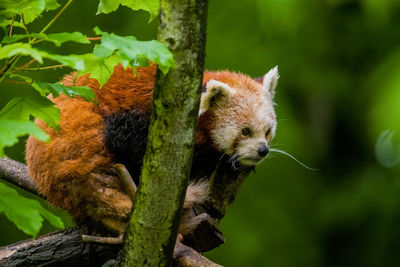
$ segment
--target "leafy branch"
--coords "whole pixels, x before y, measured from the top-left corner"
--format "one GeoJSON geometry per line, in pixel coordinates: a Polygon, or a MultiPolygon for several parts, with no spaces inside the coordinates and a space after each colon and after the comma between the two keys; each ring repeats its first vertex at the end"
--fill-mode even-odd
{"type": "MultiPolygon", "coordinates": [[[[47,97],[50,93],[56,98],[60,93],[71,97],[80,96],[96,104],[96,95],[89,87],[67,87],[59,83],[48,83],[44,81],[38,81],[24,74],[34,71],[45,71],[62,67],[67,67],[80,72],[81,74],[90,73],[91,77],[98,79],[101,85],[105,84],[111,75],[115,65],[122,63],[125,68],[134,68],[149,64],[149,60],[159,65],[165,73],[175,64],[171,54],[167,48],[157,41],[143,42],[139,41],[134,37],[124,37],[111,33],[109,34],[96,29],[97,37],[89,37],[78,31],[73,32],[45,33],[61,16],[74,0],[69,0],[62,6],[55,0],[20,0],[18,1],[0,1],[0,27],[7,28],[7,34],[0,41],[0,60],[3,60],[3,64],[0,68],[0,83],[15,83],[32,87],[32,93],[22,97],[16,96],[9,101],[4,107],[0,107],[0,157],[5,156],[4,148],[12,146],[19,141],[19,137],[30,134],[43,141],[49,141],[49,137],[31,121],[32,117],[41,119],[54,129],[58,131],[59,123],[59,110],[47,97]],[[101,43],[95,46],[92,53],[81,55],[72,55],[55,54],[36,47],[39,42],[50,42],[59,47],[67,42],[73,42],[85,45],[91,45],[91,41],[97,41],[101,39],[101,43]],[[45,25],[39,32],[31,31],[29,24],[39,18],[43,12],[60,9],[45,25]],[[38,67],[31,67],[35,62],[38,67]],[[117,44],[123,39],[123,44],[117,44]],[[107,53],[99,53],[100,50],[107,53]]],[[[158,0],[149,0],[143,7],[137,4],[145,1],[135,1],[134,5],[130,1],[108,0],[99,2],[99,13],[106,13],[111,12],[106,5],[110,3],[115,11],[121,3],[135,10],[140,9],[148,10],[153,18],[158,13],[158,0]]],[[[16,195],[10,192],[5,184],[1,189],[4,194],[0,194],[0,203],[4,203],[5,192],[13,198],[17,199],[16,195]]],[[[40,213],[39,206],[30,205],[24,208],[27,212],[40,213]]],[[[9,219],[16,223],[17,219],[9,215],[9,219]]],[[[33,231],[29,231],[33,235],[37,235],[33,231]]]]}

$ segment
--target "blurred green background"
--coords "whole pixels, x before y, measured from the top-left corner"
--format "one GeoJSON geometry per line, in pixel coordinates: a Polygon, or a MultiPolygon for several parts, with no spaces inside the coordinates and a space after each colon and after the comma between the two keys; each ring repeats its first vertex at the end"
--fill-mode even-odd
{"type": "MultiPolygon", "coordinates": [[[[400,165],[384,169],[375,158],[375,143],[380,133],[387,129],[397,130],[397,142],[400,135],[400,0],[270,0],[230,1],[212,0],[209,4],[206,68],[211,70],[226,69],[243,72],[256,77],[263,75],[273,66],[278,65],[281,77],[276,94],[278,121],[278,131],[272,146],[289,152],[319,171],[309,171],[285,156],[272,153],[247,180],[221,225],[227,243],[205,255],[216,262],[228,266],[400,266],[400,165]]],[[[123,35],[135,35],[142,41],[156,38],[157,21],[147,24],[148,14],[123,8],[109,15],[95,15],[98,1],[75,1],[48,32],[79,31],[94,37],[92,29],[97,24],[102,30],[123,35]]],[[[0,214],[0,246],[27,238],[0,214]]],[[[11,98],[11,93],[23,95],[29,92],[24,86],[1,84],[0,107],[11,98]]],[[[39,80],[57,82],[69,69],[36,73],[39,80]]],[[[91,47],[69,43],[60,48],[65,53],[83,53],[91,51],[91,47]]],[[[23,161],[24,139],[19,145],[5,151],[12,158],[23,161]]],[[[33,29],[39,30],[56,12],[50,12],[31,25],[33,29]]],[[[66,214],[62,213],[69,226],[73,224],[66,214]]],[[[47,224],[43,232],[54,230],[47,224]]],[[[56,51],[52,44],[43,44],[56,51]]]]}

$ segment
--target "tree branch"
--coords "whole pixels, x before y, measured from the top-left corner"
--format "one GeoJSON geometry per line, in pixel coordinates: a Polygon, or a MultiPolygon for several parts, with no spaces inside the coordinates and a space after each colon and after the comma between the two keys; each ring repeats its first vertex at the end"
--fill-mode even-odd
{"type": "Polygon", "coordinates": [[[100,266],[110,259],[115,258],[122,246],[120,245],[101,245],[82,242],[82,235],[89,231],[84,227],[76,227],[61,231],[42,236],[35,240],[28,240],[20,242],[0,248],[0,266],[41,266],[45,265],[72,266],[100,266]]]}
{"type": "Polygon", "coordinates": [[[178,241],[177,240],[175,247],[173,255],[173,261],[176,266],[187,267],[199,266],[216,267],[221,267],[221,265],[215,263],[203,256],[195,250],[185,245],[178,241]]]}
{"type": "Polygon", "coordinates": [[[214,218],[219,220],[223,218],[228,207],[231,205],[244,182],[245,178],[254,170],[254,167],[241,167],[241,169],[233,169],[230,163],[226,161],[220,161],[217,165],[213,173],[209,179],[210,181],[210,186],[209,197],[204,205],[206,211],[214,218]]]}
{"type": "MultiPolygon", "coordinates": [[[[84,266],[103,265],[106,261],[116,258],[121,248],[121,238],[90,236],[87,228],[83,226],[76,227],[42,236],[35,240],[26,240],[7,246],[0,248],[0,266],[24,266],[41,265],[84,266]]],[[[0,158],[0,178],[35,194],[39,194],[35,184],[28,175],[26,165],[8,158],[0,158]]],[[[176,266],[221,266],[212,262],[193,249],[177,241],[175,247],[173,261],[176,266]]],[[[192,242],[196,240],[203,240],[197,245],[201,247],[207,246],[208,239],[215,239],[215,237],[207,239],[197,235],[203,235],[202,230],[196,231],[192,236],[192,242]]],[[[209,227],[202,224],[198,225],[203,229],[209,227]]],[[[213,243],[212,248],[218,246],[213,243]]],[[[212,232],[207,234],[212,236],[212,232]]],[[[123,169],[120,165],[118,168],[123,169]]],[[[218,241],[218,245],[222,242],[218,241]]]]}
{"type": "MultiPolygon", "coordinates": [[[[42,266],[46,265],[73,266],[100,266],[109,260],[116,258],[123,244],[116,242],[113,244],[104,244],[104,239],[99,242],[91,239],[89,243],[82,241],[82,236],[89,231],[84,227],[75,227],[65,230],[52,233],[42,236],[35,240],[28,240],[20,242],[0,248],[0,266],[42,266]]],[[[183,267],[190,266],[203,266],[218,267],[219,265],[214,263],[203,256],[193,249],[182,244],[178,241],[176,244],[174,252],[174,265],[183,267]]],[[[117,239],[109,238],[114,241],[117,239]]]]}
{"type": "Polygon", "coordinates": [[[16,185],[32,193],[39,195],[37,187],[33,180],[29,177],[26,165],[8,158],[0,158],[0,179],[3,179],[8,182],[12,184],[16,185]]]}

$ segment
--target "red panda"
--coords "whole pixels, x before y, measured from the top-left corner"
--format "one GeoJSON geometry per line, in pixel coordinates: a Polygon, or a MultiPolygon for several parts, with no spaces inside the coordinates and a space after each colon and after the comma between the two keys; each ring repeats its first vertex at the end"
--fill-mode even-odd
{"type": "MultiPolygon", "coordinates": [[[[27,142],[26,157],[29,173],[38,185],[40,192],[52,203],[69,211],[76,220],[81,221],[88,218],[103,225],[116,232],[122,233],[128,221],[132,204],[112,166],[116,163],[123,163],[128,169],[136,183],[139,183],[140,170],[146,145],[153,90],[156,72],[156,65],[138,68],[136,77],[131,69],[124,70],[119,64],[107,83],[100,90],[98,81],[85,75],[78,77],[74,74],[66,76],[62,82],[68,86],[89,86],[97,96],[97,106],[79,97],[71,98],[61,95],[56,98],[49,97],[60,109],[60,130],[56,131],[48,127],[40,119],[35,121],[51,138],[51,143],[44,143],[31,136],[27,142]]],[[[253,166],[260,162],[268,154],[268,144],[275,134],[276,118],[273,106],[274,91],[279,77],[276,66],[260,79],[254,79],[243,74],[226,71],[204,73],[203,85],[196,137],[196,142],[190,183],[187,192],[183,211],[190,209],[196,203],[202,203],[207,197],[207,181],[197,182],[202,178],[209,177],[219,160],[231,160],[233,166],[253,166]]],[[[180,233],[184,234],[190,231],[193,223],[188,216],[182,216],[180,233]]]]}

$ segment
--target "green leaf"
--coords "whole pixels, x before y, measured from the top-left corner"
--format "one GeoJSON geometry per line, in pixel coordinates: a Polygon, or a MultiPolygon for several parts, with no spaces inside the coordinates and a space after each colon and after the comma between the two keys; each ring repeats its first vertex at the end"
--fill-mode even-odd
{"type": "Polygon", "coordinates": [[[91,42],[87,39],[87,36],[79,32],[73,32],[71,33],[65,32],[61,33],[58,33],[48,34],[46,40],[49,41],[53,42],[56,46],[60,46],[62,43],[69,42],[73,42],[87,44],[91,42]]]}
{"type": "Polygon", "coordinates": [[[153,20],[155,16],[157,16],[159,8],[159,0],[100,0],[100,2],[98,8],[97,14],[101,14],[102,13],[107,14],[114,11],[121,5],[126,6],[132,9],[133,10],[144,10],[150,13],[150,21],[152,21],[153,20]]]}
{"type": "Polygon", "coordinates": [[[52,60],[57,61],[70,67],[77,70],[83,70],[85,69],[84,60],[78,55],[64,55],[52,54],[42,51],[40,51],[40,55],[45,58],[51,59],[52,60]]]}
{"type": "Polygon", "coordinates": [[[36,49],[31,47],[32,46],[26,43],[14,43],[12,44],[0,47],[0,59],[9,58],[13,57],[15,55],[26,55],[30,56],[40,63],[43,63],[43,60],[42,55],[40,51],[36,49]]]}
{"type": "Polygon", "coordinates": [[[141,9],[149,12],[150,13],[150,17],[149,22],[153,20],[158,14],[159,8],[159,0],[138,0],[134,1],[130,0],[121,0],[121,4],[130,8],[133,10],[139,10],[141,9]]]}
{"type": "Polygon", "coordinates": [[[31,95],[33,96],[19,97],[12,98],[0,112],[0,119],[16,120],[23,121],[29,121],[31,115],[42,120],[53,129],[58,129],[59,125],[59,120],[60,110],[49,100],[47,98],[36,95],[31,95]]]}
{"type": "Polygon", "coordinates": [[[96,44],[94,48],[93,52],[97,57],[101,58],[105,58],[111,56],[114,52],[113,50],[109,49],[106,47],[105,46],[96,44]]]}
{"type": "Polygon", "coordinates": [[[147,66],[150,61],[157,63],[161,71],[165,74],[169,71],[170,68],[175,66],[175,63],[172,54],[165,45],[157,41],[139,41],[133,36],[124,37],[103,32],[97,27],[94,30],[96,34],[102,35],[102,39],[101,44],[95,46],[93,54],[82,55],[81,58],[84,60],[85,70],[79,72],[80,75],[90,73],[90,77],[97,79],[101,87],[107,82],[113,71],[116,64],[121,63],[125,68],[129,66],[134,68],[138,66],[147,66]]]}
{"type": "Polygon", "coordinates": [[[25,34],[15,34],[11,36],[6,36],[2,41],[2,43],[12,43],[29,37],[39,39],[46,41],[53,42],[56,46],[60,47],[62,43],[69,42],[86,43],[84,44],[90,43],[86,36],[79,32],[73,32],[71,33],[66,32],[62,33],[58,33],[48,34],[49,35],[42,33],[30,33],[30,35],[29,36],[25,34]]]}
{"type": "Polygon", "coordinates": [[[42,225],[43,219],[47,220],[54,226],[58,228],[64,228],[64,225],[61,219],[50,212],[44,208],[38,201],[20,196],[17,191],[7,186],[3,183],[0,183],[0,212],[4,212],[7,218],[11,221],[21,230],[27,234],[36,237],[38,234],[42,225]]]}
{"type": "MultiPolygon", "coordinates": [[[[18,142],[18,137],[30,134],[34,136],[38,139],[46,142],[50,140],[48,136],[40,129],[39,129],[37,125],[31,121],[24,121],[12,120],[4,119],[0,118],[0,157],[4,157],[4,148],[14,145],[18,142]]],[[[1,204],[0,207],[1,209],[1,204]]]]}
{"type": "Polygon", "coordinates": [[[61,55],[48,53],[44,51],[41,51],[31,47],[31,45],[26,43],[15,43],[1,47],[0,48],[0,59],[9,58],[15,55],[26,55],[30,56],[36,60],[40,63],[43,63],[43,58],[47,58],[52,60],[57,61],[70,67],[77,70],[81,70],[85,69],[84,65],[84,61],[79,56],[75,55],[61,55]]]}
{"type": "Polygon", "coordinates": [[[59,83],[36,82],[32,84],[33,87],[44,96],[50,93],[55,97],[59,96],[59,94],[63,94],[72,97],[76,95],[80,96],[87,100],[88,101],[93,101],[96,105],[96,96],[94,92],[88,87],[80,87],[64,86],[63,84],[59,83]]]}
{"type": "Polygon", "coordinates": [[[89,73],[91,78],[95,78],[99,83],[101,87],[108,81],[113,72],[115,66],[121,61],[120,57],[116,55],[106,58],[100,58],[93,54],[87,54],[81,56],[85,63],[85,70],[78,73],[81,75],[89,73]]]}
{"type": "Polygon", "coordinates": [[[166,74],[170,68],[176,66],[172,54],[164,44],[155,40],[149,41],[139,41],[133,36],[122,37],[112,33],[102,32],[97,26],[94,30],[96,34],[102,35],[102,39],[101,44],[96,47],[95,50],[96,55],[101,56],[101,54],[108,55],[115,51],[115,53],[123,59],[128,61],[132,66],[140,66],[147,65],[149,60],[158,64],[158,66],[163,73],[166,74]],[[96,53],[97,51],[101,51],[101,53],[96,53]]]}
{"type": "Polygon", "coordinates": [[[22,80],[23,81],[30,83],[32,83],[32,81],[33,81],[31,77],[26,76],[18,74],[10,74],[9,77],[12,78],[18,78],[22,80]]]}
{"type": "MultiPolygon", "coordinates": [[[[2,43],[6,44],[9,43],[13,43],[20,40],[27,38],[28,38],[28,35],[24,34],[14,34],[11,36],[6,36],[2,41],[2,43]]],[[[33,38],[44,39],[46,38],[46,34],[42,33],[31,33],[30,36],[31,37],[33,38]]]]}
{"type": "Polygon", "coordinates": [[[57,9],[60,5],[57,0],[45,0],[46,4],[46,10],[48,11],[57,9]]]}
{"type": "Polygon", "coordinates": [[[378,137],[375,148],[376,156],[378,160],[383,166],[388,168],[396,165],[400,163],[400,144],[394,145],[393,140],[394,132],[389,130],[386,130],[378,137]]]}
{"type": "Polygon", "coordinates": [[[8,19],[0,22],[0,27],[9,27],[11,24],[12,22],[13,27],[25,28],[24,27],[24,26],[21,22],[15,21],[13,23],[11,19],[8,19]]]}
{"type": "Polygon", "coordinates": [[[24,19],[26,24],[30,23],[40,16],[43,11],[48,10],[53,10],[59,7],[57,0],[0,0],[0,16],[7,17],[12,17],[12,16],[24,14],[24,19]]]}
{"type": "Polygon", "coordinates": [[[118,8],[120,4],[120,0],[100,0],[99,3],[98,7],[97,14],[103,14],[101,13],[107,14],[112,12],[118,9],[118,8]]]}
{"type": "Polygon", "coordinates": [[[60,83],[50,83],[42,82],[38,81],[34,82],[31,77],[26,76],[18,74],[12,74],[8,76],[11,78],[17,78],[29,83],[31,83],[32,87],[38,91],[42,96],[46,96],[51,93],[55,97],[59,96],[59,94],[63,94],[72,97],[76,95],[83,97],[86,101],[91,101],[96,104],[97,104],[96,96],[94,92],[93,92],[91,88],[85,86],[81,87],[75,86],[66,86],[60,83]]]}

